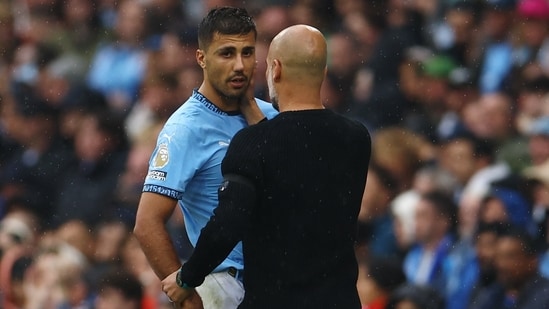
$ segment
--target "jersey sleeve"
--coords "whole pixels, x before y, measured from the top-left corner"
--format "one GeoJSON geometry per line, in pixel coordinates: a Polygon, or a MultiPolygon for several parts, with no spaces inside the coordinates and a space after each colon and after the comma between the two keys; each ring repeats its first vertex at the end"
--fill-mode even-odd
{"type": "Polygon", "coordinates": [[[271,119],[275,117],[279,112],[275,109],[271,103],[261,100],[256,98],[256,103],[257,101],[258,106],[263,113],[267,119],[271,119]]]}
{"type": "Polygon", "coordinates": [[[195,132],[186,126],[171,124],[164,127],[159,134],[156,146],[150,158],[148,172],[144,183],[143,192],[152,192],[160,194],[176,199],[180,199],[188,183],[195,173],[200,163],[200,158],[199,141],[195,132]]]}

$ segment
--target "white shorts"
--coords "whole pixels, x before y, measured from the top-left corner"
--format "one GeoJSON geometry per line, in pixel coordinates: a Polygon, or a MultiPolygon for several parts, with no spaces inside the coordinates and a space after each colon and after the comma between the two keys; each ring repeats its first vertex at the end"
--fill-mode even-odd
{"type": "Polygon", "coordinates": [[[244,297],[244,288],[242,282],[229,274],[227,271],[213,273],[208,275],[200,286],[196,287],[196,291],[200,296],[202,300],[204,309],[236,309],[242,301],[244,297]]]}

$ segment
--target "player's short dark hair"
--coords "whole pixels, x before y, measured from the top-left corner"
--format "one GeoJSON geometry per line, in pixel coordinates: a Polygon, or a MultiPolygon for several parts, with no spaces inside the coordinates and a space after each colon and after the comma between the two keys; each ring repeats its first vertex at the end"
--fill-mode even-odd
{"type": "Polygon", "coordinates": [[[256,38],[257,34],[256,26],[253,19],[244,8],[228,7],[217,7],[209,11],[209,12],[199,25],[198,32],[198,41],[200,49],[207,49],[211,43],[215,34],[218,33],[224,35],[244,35],[253,32],[256,38]]]}

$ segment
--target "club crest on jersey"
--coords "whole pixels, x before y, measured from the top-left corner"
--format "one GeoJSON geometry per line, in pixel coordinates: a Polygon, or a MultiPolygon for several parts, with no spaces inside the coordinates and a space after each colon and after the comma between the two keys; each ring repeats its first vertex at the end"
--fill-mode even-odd
{"type": "Polygon", "coordinates": [[[161,144],[159,146],[153,161],[153,167],[156,168],[162,168],[166,166],[168,164],[169,160],[169,153],[168,149],[167,144],[161,144]]]}

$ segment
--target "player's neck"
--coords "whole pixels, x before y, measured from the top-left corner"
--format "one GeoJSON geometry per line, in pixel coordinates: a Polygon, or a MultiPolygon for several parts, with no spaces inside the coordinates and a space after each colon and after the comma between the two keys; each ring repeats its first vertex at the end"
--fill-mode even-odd
{"type": "Polygon", "coordinates": [[[202,83],[198,91],[199,92],[218,108],[223,111],[227,112],[231,112],[238,111],[239,107],[238,100],[229,98],[221,95],[214,88],[210,86],[206,83],[202,83]]]}

